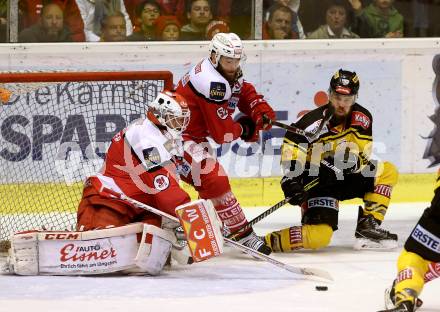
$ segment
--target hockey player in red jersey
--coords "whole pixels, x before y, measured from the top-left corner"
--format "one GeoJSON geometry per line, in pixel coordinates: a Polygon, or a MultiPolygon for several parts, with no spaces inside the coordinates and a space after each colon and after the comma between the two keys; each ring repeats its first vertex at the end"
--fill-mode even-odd
{"type": "Polygon", "coordinates": [[[8,262],[9,271],[19,275],[78,275],[103,274],[117,272],[159,275],[170,257],[183,264],[202,261],[221,254],[223,250],[223,239],[220,221],[211,202],[207,200],[190,201],[190,197],[178,184],[176,163],[179,158],[183,158],[183,144],[181,134],[188,125],[190,118],[190,111],[184,98],[176,92],[166,91],[159,93],[155,100],[149,104],[146,118],[136,120],[113,137],[100,172],[87,178],[78,210],[77,217],[78,231],[44,231],[32,230],[14,234],[11,240],[10,256],[8,262]],[[179,234],[176,230],[181,224],[185,234],[179,234]]]}
{"type": "Polygon", "coordinates": [[[138,120],[114,136],[107,152],[105,162],[99,174],[89,177],[84,188],[83,195],[78,211],[78,226],[85,230],[108,227],[109,225],[120,226],[135,222],[145,222],[160,226],[160,217],[147,212],[142,209],[134,207],[122,200],[105,198],[98,192],[99,188],[96,184],[101,184],[108,188],[126,195],[131,198],[159,209],[175,216],[174,208],[190,201],[189,195],[179,186],[175,174],[175,158],[183,155],[181,133],[188,125],[190,113],[185,100],[182,96],[174,92],[167,91],[160,93],[151,105],[146,118],[138,120]]]}
{"type": "MultiPolygon", "coordinates": [[[[196,65],[186,74],[181,79],[176,90],[186,98],[191,112],[191,121],[183,134],[185,154],[185,162],[180,173],[183,180],[193,185],[201,198],[212,200],[214,206],[225,226],[230,232],[234,232],[246,225],[248,221],[231,189],[228,178],[224,170],[217,160],[209,152],[209,144],[206,137],[210,137],[218,144],[230,142],[240,138],[247,142],[257,142],[259,135],[259,130],[269,130],[272,125],[263,121],[263,115],[273,120],[276,115],[262,95],[258,94],[252,84],[244,80],[240,65],[243,58],[243,47],[240,39],[235,33],[218,33],[213,38],[209,46],[209,56],[205,58],[196,65]],[[244,115],[236,121],[231,117],[237,107],[244,115]]],[[[250,228],[238,237],[240,243],[266,254],[270,254],[271,250],[250,228]]]]}

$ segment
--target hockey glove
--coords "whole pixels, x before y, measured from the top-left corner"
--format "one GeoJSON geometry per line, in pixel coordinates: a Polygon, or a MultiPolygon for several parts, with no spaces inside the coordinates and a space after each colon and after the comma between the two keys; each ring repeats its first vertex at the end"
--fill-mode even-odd
{"type": "Polygon", "coordinates": [[[267,103],[264,99],[260,98],[255,100],[250,104],[252,110],[251,113],[251,117],[252,119],[255,123],[258,130],[267,130],[271,129],[272,125],[268,122],[266,121],[267,119],[274,120],[276,119],[275,113],[268,103],[267,103]],[[266,119],[263,118],[263,116],[266,116],[266,119]]]}
{"type": "Polygon", "coordinates": [[[307,196],[307,192],[304,191],[304,183],[302,175],[301,176],[293,177],[287,175],[282,178],[281,183],[281,187],[283,191],[286,198],[290,198],[289,203],[292,205],[299,205],[303,203],[307,196]]]}
{"type": "Polygon", "coordinates": [[[245,115],[240,117],[237,121],[241,126],[243,130],[241,135],[240,138],[246,142],[257,142],[259,138],[259,131],[256,126],[256,125],[252,119],[248,116],[245,115]]]}
{"type": "Polygon", "coordinates": [[[360,164],[359,157],[352,153],[346,153],[345,157],[335,158],[331,156],[326,157],[323,161],[330,165],[328,166],[321,164],[319,170],[319,175],[321,183],[331,183],[337,180],[343,180],[346,175],[358,173],[360,170],[360,164]],[[330,168],[333,167],[334,169],[330,168]]]}

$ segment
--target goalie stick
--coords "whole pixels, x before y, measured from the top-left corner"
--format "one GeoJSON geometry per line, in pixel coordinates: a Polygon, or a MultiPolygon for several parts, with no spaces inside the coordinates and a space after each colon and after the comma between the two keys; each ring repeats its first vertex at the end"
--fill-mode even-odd
{"type": "MultiPolygon", "coordinates": [[[[236,248],[256,258],[263,260],[276,266],[283,269],[293,273],[305,276],[307,278],[311,277],[314,278],[318,278],[330,281],[334,281],[332,277],[327,271],[321,269],[311,268],[297,267],[284,263],[250,248],[243,245],[228,238],[224,238],[225,242],[231,246],[236,248]]],[[[111,198],[121,199],[137,207],[151,212],[175,222],[179,223],[179,219],[160,210],[138,201],[127,196],[125,194],[119,193],[103,186],[97,191],[102,195],[111,198]]]]}

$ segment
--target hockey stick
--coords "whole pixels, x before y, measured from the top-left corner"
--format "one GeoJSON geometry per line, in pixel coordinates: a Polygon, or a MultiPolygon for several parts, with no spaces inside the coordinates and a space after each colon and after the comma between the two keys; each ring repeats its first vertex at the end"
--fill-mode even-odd
{"type": "MultiPolygon", "coordinates": [[[[295,267],[284,263],[243,245],[228,238],[224,238],[225,242],[229,245],[246,253],[254,257],[265,261],[290,272],[308,277],[319,278],[330,281],[334,280],[327,271],[321,269],[311,268],[295,267]]],[[[123,200],[137,207],[156,214],[163,217],[180,224],[179,219],[167,213],[131,198],[123,194],[102,186],[98,191],[101,196],[123,200]]]]}
{"type": "Polygon", "coordinates": [[[263,115],[263,122],[266,124],[274,125],[278,127],[282,128],[292,133],[294,133],[305,137],[308,141],[310,144],[318,138],[321,131],[327,124],[333,116],[334,110],[333,106],[329,106],[329,107],[325,112],[324,117],[322,121],[319,125],[317,129],[312,133],[304,130],[297,127],[291,126],[269,118],[265,115],[263,115]]]}
{"type": "MultiPolygon", "coordinates": [[[[227,236],[227,237],[231,239],[235,239],[239,234],[248,229],[268,216],[283,206],[288,203],[291,198],[287,197],[277,203],[256,217],[248,222],[245,226],[235,231],[227,236]]],[[[304,191],[308,191],[319,183],[319,178],[316,178],[310,182],[306,185],[304,187],[304,191]]]]}
{"type": "MultiPolygon", "coordinates": [[[[307,132],[302,129],[295,127],[287,125],[278,121],[272,120],[265,115],[263,115],[263,122],[280,127],[285,129],[291,132],[304,136],[310,142],[314,141],[319,134],[323,127],[326,125],[333,115],[333,110],[329,108],[326,112],[323,122],[322,121],[315,133],[311,133],[307,132]]],[[[277,210],[288,202],[291,198],[285,198],[262,213],[250,221],[243,227],[232,233],[228,235],[228,238],[235,239],[239,234],[248,229],[277,210]]],[[[340,169],[325,160],[321,160],[320,163],[335,172],[335,174],[341,174],[342,172],[340,169]]],[[[319,177],[317,177],[304,186],[304,191],[308,191],[313,187],[319,184],[319,177]]],[[[297,145],[300,150],[301,146],[297,145]]]]}

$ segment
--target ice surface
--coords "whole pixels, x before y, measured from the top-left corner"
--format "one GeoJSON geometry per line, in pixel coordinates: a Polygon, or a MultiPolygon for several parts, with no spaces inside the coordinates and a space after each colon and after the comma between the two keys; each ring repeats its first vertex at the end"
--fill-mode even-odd
{"type": "MultiPolygon", "coordinates": [[[[335,282],[327,284],[322,282],[306,280],[301,276],[282,270],[267,263],[255,260],[232,249],[226,249],[226,254],[218,258],[189,266],[175,266],[166,270],[160,277],[131,276],[107,277],[36,277],[0,276],[0,312],[31,311],[122,311],[126,312],[143,311],[208,311],[230,312],[234,311],[265,312],[290,311],[348,311],[371,312],[383,309],[383,293],[385,288],[390,285],[396,273],[396,261],[404,241],[427,204],[392,204],[383,226],[388,229],[399,234],[399,249],[392,251],[356,251],[352,249],[357,210],[355,206],[341,206],[339,229],[334,235],[331,246],[319,251],[305,251],[294,253],[273,255],[279,260],[294,266],[319,268],[327,270],[333,275],[335,282]],[[315,291],[315,285],[328,285],[329,291],[315,291]]],[[[260,234],[299,223],[299,210],[293,207],[286,207],[277,211],[257,225],[255,229],[260,234]]],[[[427,284],[421,297],[425,302],[420,312],[440,311],[440,280],[427,284]]],[[[250,219],[265,210],[252,208],[245,211],[250,219]]]]}

